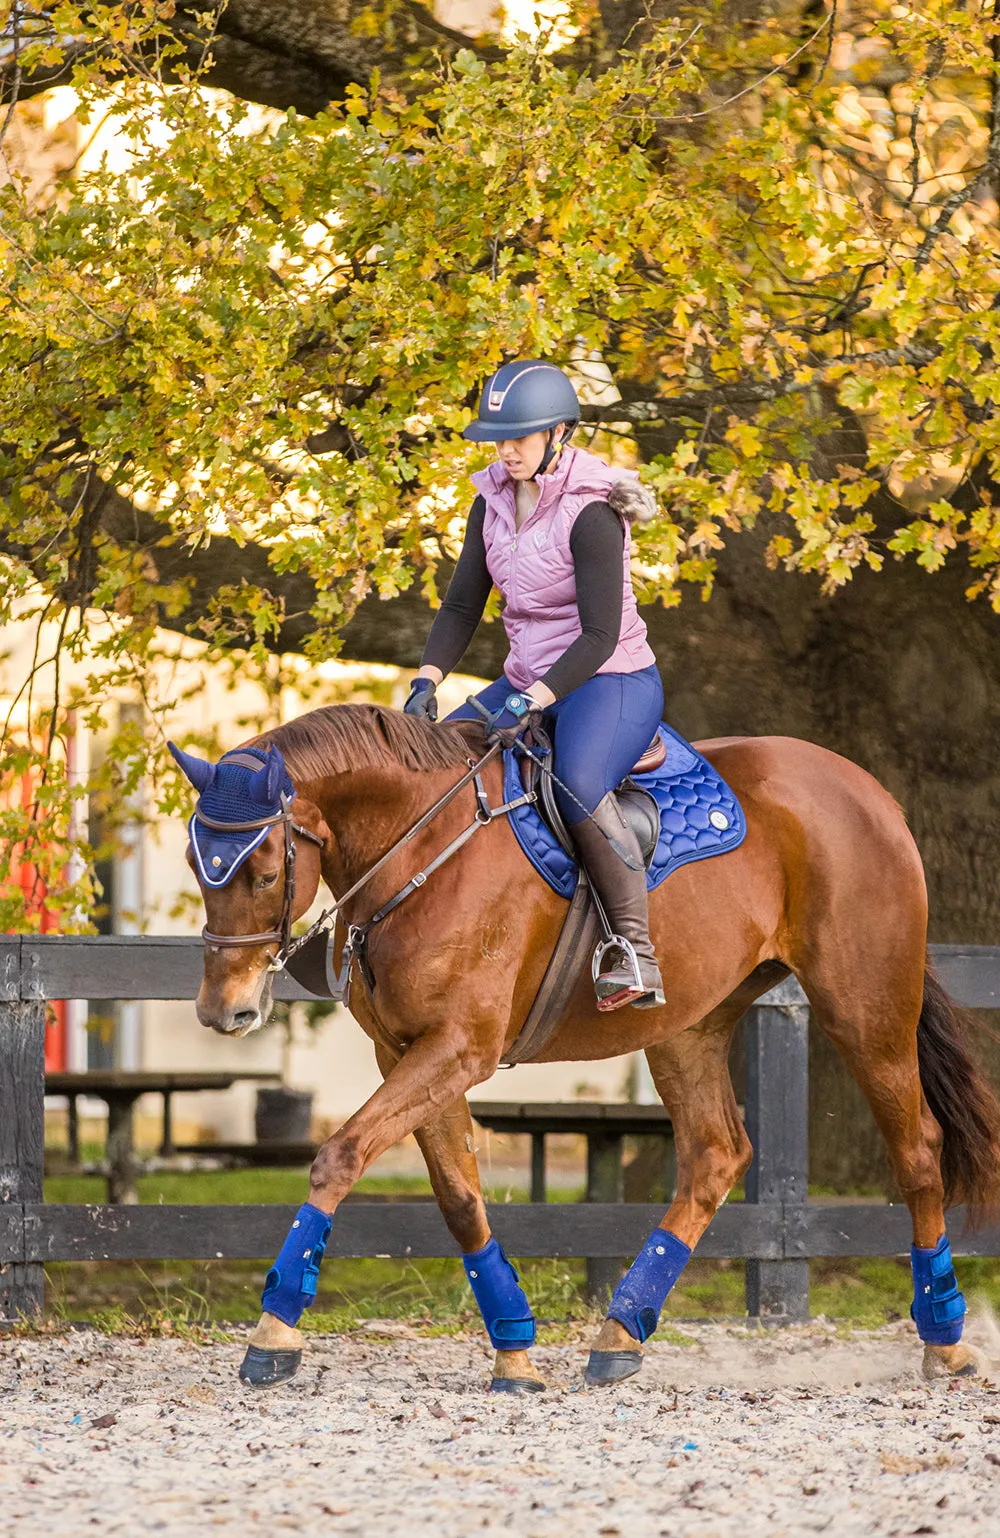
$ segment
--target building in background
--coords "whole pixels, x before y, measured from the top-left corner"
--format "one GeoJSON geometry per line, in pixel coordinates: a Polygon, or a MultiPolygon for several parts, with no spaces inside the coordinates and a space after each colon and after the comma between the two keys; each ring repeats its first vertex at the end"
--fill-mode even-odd
{"type": "MultiPolygon", "coordinates": [[[[118,1001],[72,1000],[54,1012],[48,1043],[49,1067],[168,1070],[231,1069],[285,1072],[290,1085],[315,1091],[314,1112],[323,1124],[337,1125],[363,1103],[380,1082],[371,1045],[348,1013],[339,1007],[314,1031],[307,1028],[298,1010],[290,1049],[282,1025],[274,1026],[243,1040],[229,1040],[199,1025],[192,1001],[118,1001]]],[[[185,858],[187,835],[183,817],[158,817],[152,798],[142,785],[127,803],[116,805],[116,851],[99,860],[97,872],[103,890],[94,925],[100,933],[198,935],[204,918],[197,885],[185,858]]],[[[223,751],[254,733],[238,723],[258,718],[265,703],[257,684],[236,680],[204,664],[202,646],[168,637],[181,654],[171,680],[180,703],[170,721],[170,734],[182,739],[190,734],[217,739],[223,751]]],[[[636,1075],[633,1059],[621,1058],[598,1063],[529,1065],[502,1072],[474,1092],[482,1098],[569,1099],[579,1096],[620,1099],[636,1075]]],[[[252,1137],[255,1086],[242,1083],[223,1093],[175,1097],[175,1118],[181,1139],[243,1140],[252,1137]]],[[[378,698],[400,705],[408,688],[408,675],[392,667],[331,663],[303,670],[311,687],[326,683],[330,700],[378,698]]],[[[13,702],[35,651],[34,623],[0,630],[0,709],[15,729],[26,725],[24,708],[13,702]]],[[[140,701],[111,691],[105,707],[103,729],[94,732],[79,724],[67,744],[72,774],[85,780],[100,762],[105,743],[123,719],[138,716],[140,701]]],[[[453,674],[440,689],[443,712],[460,703],[481,681],[453,674]]],[[[292,688],[281,692],[281,719],[288,719],[325,700],[321,696],[305,705],[292,688]]],[[[87,806],[89,842],[100,845],[105,807],[93,796],[87,806]]],[[[35,675],[35,707],[51,698],[52,681],[44,667],[35,675]]],[[[49,927],[41,891],[36,896],[43,928],[49,927]]],[[[431,886],[413,900],[434,902],[431,886]]],[[[150,1097],[147,1114],[158,1114],[158,1098],[150,1097]]]]}

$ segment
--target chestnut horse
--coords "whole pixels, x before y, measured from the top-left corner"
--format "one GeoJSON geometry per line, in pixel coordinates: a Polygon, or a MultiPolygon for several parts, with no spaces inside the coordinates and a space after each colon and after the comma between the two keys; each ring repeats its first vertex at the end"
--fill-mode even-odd
{"type": "MultiPolygon", "coordinates": [[[[945,1204],[993,1205],[1000,1185],[1000,1109],[965,1048],[957,1014],[926,968],[927,901],[921,860],[898,805],[873,778],[849,761],[806,741],[777,738],[717,739],[697,745],[741,799],[748,833],[737,850],[681,868],[650,895],[651,932],[667,989],[664,1007],[599,1014],[586,968],[565,1015],[539,1061],[587,1061],[644,1050],[676,1138],[678,1190],[660,1226],[692,1249],[753,1156],[729,1079],[728,1059],[733,1028],[755,999],[792,972],[871,1107],[911,1216],[914,1244],[931,1251],[944,1233],[945,1204]]],[[[330,1215],[373,1161],[412,1131],[417,1136],[446,1225],[466,1256],[490,1243],[466,1093],[491,1076],[527,1018],[567,908],[526,861],[505,816],[486,826],[371,932],[368,953],[376,988],[370,995],[355,970],[350,1009],[373,1043],[384,1084],[321,1148],[311,1169],[309,1203],[330,1215]]],[[[374,705],[347,705],[315,710],[244,745],[279,748],[293,783],[297,854],[293,919],[308,910],[323,879],[333,894],[346,892],[462,775],[484,742],[479,724],[429,724],[374,705]]],[[[232,949],[208,938],[196,1013],[204,1026],[238,1038],[264,1025],[271,1009],[271,950],[266,942],[232,949]]],[[[201,885],[212,935],[269,937],[281,922],[286,863],[281,827],[273,827],[224,887],[201,885]]],[[[346,905],[346,920],[361,924],[468,825],[477,805],[469,784],[346,905]]],[[[265,1312],[252,1340],[259,1348],[288,1356],[302,1347],[300,1331],[265,1312]]],[[[973,1371],[973,1358],[961,1343],[925,1345],[927,1373],[973,1371]]],[[[497,1351],[496,1379],[528,1389],[539,1381],[525,1350],[497,1351]]],[[[595,1342],[595,1353],[637,1352],[637,1339],[609,1317],[595,1342]]],[[[494,758],[482,773],[492,806],[503,802],[500,764],[494,758]]]]}

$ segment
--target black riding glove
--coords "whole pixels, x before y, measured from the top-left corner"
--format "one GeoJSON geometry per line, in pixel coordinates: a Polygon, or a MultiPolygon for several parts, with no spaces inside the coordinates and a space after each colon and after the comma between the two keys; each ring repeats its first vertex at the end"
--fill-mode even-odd
{"type": "Polygon", "coordinates": [[[436,697],[436,685],[430,678],[418,677],[412,681],[411,689],[403,708],[403,713],[415,717],[424,717],[435,723],[438,717],[438,707],[436,697]]]}

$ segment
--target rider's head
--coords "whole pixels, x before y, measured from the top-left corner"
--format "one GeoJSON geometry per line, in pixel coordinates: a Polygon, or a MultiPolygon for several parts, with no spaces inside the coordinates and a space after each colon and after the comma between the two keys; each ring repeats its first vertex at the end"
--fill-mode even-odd
{"type": "Polygon", "coordinates": [[[528,360],[506,364],[487,380],[483,390],[477,419],[465,429],[465,438],[495,443],[501,460],[513,479],[526,481],[546,472],[579,422],[580,410],[575,390],[567,375],[554,365],[540,360],[528,360]]]}

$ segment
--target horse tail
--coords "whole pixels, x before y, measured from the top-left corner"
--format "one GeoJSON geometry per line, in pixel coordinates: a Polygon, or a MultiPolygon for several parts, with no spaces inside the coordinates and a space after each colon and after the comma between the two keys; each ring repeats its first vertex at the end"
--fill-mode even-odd
{"type": "Polygon", "coordinates": [[[1000,1206],[1000,1103],[984,1077],[972,1053],[970,1038],[974,1017],[957,1006],[944,989],[928,962],[925,972],[922,1007],[917,1032],[919,1075],[926,1102],[944,1134],[941,1161],[945,1207],[964,1201],[968,1205],[970,1226],[977,1226],[988,1220],[1000,1206]]]}

